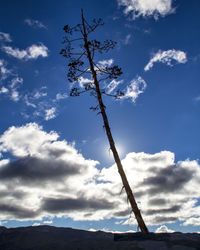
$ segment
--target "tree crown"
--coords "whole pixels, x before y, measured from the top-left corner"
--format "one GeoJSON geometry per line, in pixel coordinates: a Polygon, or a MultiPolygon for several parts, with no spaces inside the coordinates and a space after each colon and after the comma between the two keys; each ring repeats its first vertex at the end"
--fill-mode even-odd
{"type": "Polygon", "coordinates": [[[90,59],[96,73],[100,87],[101,94],[118,98],[122,97],[124,94],[122,90],[116,89],[113,95],[108,89],[108,83],[117,78],[121,76],[122,72],[121,68],[117,65],[113,65],[108,63],[103,64],[98,62],[96,59],[97,54],[103,54],[108,52],[116,46],[116,42],[111,40],[106,40],[102,42],[95,39],[90,38],[92,33],[96,31],[96,29],[104,25],[102,19],[93,19],[89,24],[83,15],[83,10],[82,13],[82,22],[74,26],[65,25],[63,29],[65,33],[63,42],[64,46],[59,53],[68,60],[68,71],[67,75],[69,82],[73,83],[82,81],[81,86],[72,87],[70,93],[71,96],[78,96],[85,92],[90,92],[90,94],[96,97],[96,92],[95,85],[93,81],[92,74],[89,63],[88,53],[90,53],[90,59]],[[87,76],[88,77],[83,79],[83,76],[87,76]]]}

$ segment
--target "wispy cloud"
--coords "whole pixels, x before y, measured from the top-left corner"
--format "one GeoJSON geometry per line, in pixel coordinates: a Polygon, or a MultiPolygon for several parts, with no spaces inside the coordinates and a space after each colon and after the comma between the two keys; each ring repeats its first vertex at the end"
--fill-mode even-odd
{"type": "Polygon", "coordinates": [[[127,45],[130,43],[131,38],[131,34],[127,34],[124,40],[123,41],[124,44],[127,45]]]}
{"type": "Polygon", "coordinates": [[[57,101],[62,100],[68,98],[68,94],[66,93],[57,93],[56,95],[56,99],[57,101]]]}
{"type": "Polygon", "coordinates": [[[11,76],[13,77],[7,81],[6,85],[1,86],[0,89],[0,94],[6,94],[10,100],[15,101],[13,102],[17,102],[19,101],[21,96],[19,92],[19,89],[23,83],[23,78],[22,78],[17,75],[15,75],[5,68],[4,64],[6,64],[3,61],[1,66],[1,60],[0,62],[0,66],[1,78],[2,80],[6,79],[11,76]]]}
{"type": "Polygon", "coordinates": [[[10,74],[11,72],[8,68],[7,70],[7,65],[5,61],[1,59],[0,60],[0,79],[2,80],[6,79],[10,74]]]}
{"type": "Polygon", "coordinates": [[[12,42],[12,41],[11,37],[9,33],[0,32],[0,41],[7,42],[12,42]]]}
{"type": "Polygon", "coordinates": [[[114,79],[107,85],[106,90],[108,94],[110,94],[124,81],[122,80],[118,80],[114,79]]]}
{"type": "Polygon", "coordinates": [[[126,14],[124,15],[132,14],[132,18],[135,19],[141,16],[144,17],[153,17],[156,19],[158,19],[160,15],[161,16],[163,17],[172,13],[174,13],[174,9],[172,6],[172,0],[126,0],[118,0],[119,7],[120,6],[124,6],[125,8],[124,13],[126,14]]]}
{"type": "Polygon", "coordinates": [[[98,65],[104,67],[108,66],[106,67],[108,67],[112,65],[114,61],[113,59],[108,59],[106,60],[98,61],[98,65]]]}
{"type": "Polygon", "coordinates": [[[44,119],[47,121],[55,118],[56,116],[56,108],[55,107],[51,107],[50,109],[45,110],[45,115],[44,119]]]}
{"type": "Polygon", "coordinates": [[[11,80],[11,88],[18,88],[23,82],[23,78],[22,78],[18,76],[17,76],[11,80]]]}
{"type": "Polygon", "coordinates": [[[0,88],[0,94],[7,94],[9,92],[8,88],[7,88],[3,86],[0,88]]]}
{"type": "Polygon", "coordinates": [[[199,95],[195,97],[194,100],[196,102],[200,102],[200,95],[199,95]]]}
{"type": "Polygon", "coordinates": [[[11,100],[15,102],[18,102],[20,98],[19,92],[17,90],[13,89],[10,96],[11,100]]]}
{"type": "Polygon", "coordinates": [[[46,27],[41,21],[28,18],[29,19],[25,19],[24,22],[26,24],[29,26],[33,27],[34,28],[40,28],[47,29],[47,25],[46,27]]]}
{"type": "Polygon", "coordinates": [[[10,46],[3,46],[2,49],[5,53],[18,59],[25,60],[37,59],[39,57],[47,57],[48,55],[48,49],[45,45],[41,44],[37,45],[34,44],[24,50],[21,50],[17,48],[13,48],[10,46]]]}
{"type": "Polygon", "coordinates": [[[46,86],[44,86],[31,92],[25,94],[23,100],[26,106],[27,111],[22,115],[25,117],[29,117],[30,119],[30,112],[34,118],[39,117],[42,119],[47,121],[55,118],[59,113],[60,109],[60,104],[59,106],[60,101],[65,99],[69,96],[65,93],[57,93],[54,98],[50,98],[46,86]]]}
{"type": "Polygon", "coordinates": [[[131,99],[132,102],[136,102],[136,100],[139,96],[139,95],[143,93],[147,86],[147,84],[145,80],[140,76],[138,76],[132,80],[131,81],[129,85],[128,85],[124,91],[124,96],[123,96],[119,99],[131,99]]]}
{"type": "Polygon", "coordinates": [[[52,109],[53,106],[51,105],[56,105],[55,103],[56,99],[49,98],[48,96],[47,87],[45,86],[42,87],[34,90],[23,95],[23,102],[24,102],[26,106],[25,110],[23,114],[24,117],[30,118],[30,113],[35,119],[35,117],[39,117],[45,120],[49,120],[55,118],[56,114],[57,114],[56,109],[57,108],[52,109]],[[55,111],[53,114],[53,110],[55,109],[55,111]]]}
{"type": "Polygon", "coordinates": [[[169,66],[173,66],[173,63],[171,62],[176,61],[174,62],[183,64],[187,62],[187,56],[185,52],[183,51],[172,49],[173,50],[168,50],[164,51],[160,50],[155,54],[152,57],[148,63],[144,68],[145,71],[147,71],[151,69],[154,65],[154,64],[158,62],[163,63],[169,66]]]}
{"type": "Polygon", "coordinates": [[[20,94],[18,90],[23,83],[23,78],[17,76],[11,80],[10,89],[10,99],[15,102],[18,102],[20,99],[21,98],[20,94]]]}
{"type": "Polygon", "coordinates": [[[39,89],[41,90],[36,90],[36,91],[33,96],[34,99],[39,99],[39,98],[47,96],[46,88],[42,87],[44,88],[39,89]]]}

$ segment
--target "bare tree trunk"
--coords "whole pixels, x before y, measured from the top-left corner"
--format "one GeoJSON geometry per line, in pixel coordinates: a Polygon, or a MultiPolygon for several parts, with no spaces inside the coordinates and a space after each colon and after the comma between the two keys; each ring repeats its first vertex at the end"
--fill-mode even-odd
{"type": "Polygon", "coordinates": [[[131,207],[136,219],[139,227],[141,231],[142,232],[147,234],[148,233],[148,229],[145,223],[139,210],[132,191],[129,184],[126,176],[120,159],[114,141],[109,124],[109,123],[105,109],[105,106],[102,99],[102,96],[97,77],[97,75],[92,58],[88,43],[88,39],[86,30],[85,21],[83,14],[83,10],[82,12],[82,19],[83,31],[84,45],[87,53],[87,57],[89,61],[90,68],[94,82],[95,87],[98,101],[106,132],[107,136],[113,155],[115,161],[120,175],[122,180],[123,186],[124,187],[127,194],[128,199],[131,205],[131,207]]]}

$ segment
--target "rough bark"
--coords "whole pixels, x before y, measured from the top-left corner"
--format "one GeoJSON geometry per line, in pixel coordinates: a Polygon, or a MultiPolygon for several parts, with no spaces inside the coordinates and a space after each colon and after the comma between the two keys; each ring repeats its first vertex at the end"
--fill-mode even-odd
{"type": "Polygon", "coordinates": [[[95,87],[101,115],[102,115],[104,126],[110,146],[115,161],[120,175],[122,180],[123,186],[126,192],[129,201],[133,212],[137,221],[139,227],[141,231],[142,232],[147,234],[148,233],[148,229],[143,219],[140,211],[138,207],[132,191],[128,181],[125,173],[118,153],[115,145],[111,130],[109,124],[108,118],[106,113],[105,106],[103,102],[102,96],[97,77],[97,72],[96,72],[92,58],[90,49],[88,44],[88,40],[85,23],[85,20],[82,11],[82,20],[83,30],[84,46],[85,48],[87,53],[87,57],[89,61],[90,68],[92,75],[95,87]]]}

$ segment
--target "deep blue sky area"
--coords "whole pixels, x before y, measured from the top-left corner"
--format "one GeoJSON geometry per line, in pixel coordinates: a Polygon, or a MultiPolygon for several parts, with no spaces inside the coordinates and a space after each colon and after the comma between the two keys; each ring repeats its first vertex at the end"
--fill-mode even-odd
{"type": "MultiPolygon", "coordinates": [[[[116,48],[109,53],[98,55],[97,62],[110,59],[122,68],[123,74],[118,80],[122,81],[119,86],[126,91],[132,82],[136,89],[132,89],[133,99],[129,96],[116,101],[109,97],[104,98],[107,111],[114,137],[122,159],[130,152],[151,154],[153,155],[162,151],[174,152],[175,162],[186,161],[194,161],[198,163],[200,143],[200,72],[200,20],[199,16],[200,2],[196,0],[151,0],[145,5],[140,5],[142,1],[114,0],[81,0],[69,1],[23,0],[19,1],[9,0],[0,0],[0,67],[1,71],[0,94],[0,131],[1,135],[12,126],[17,127],[24,126],[29,123],[37,123],[45,132],[55,131],[60,135],[60,139],[72,143],[84,158],[99,161],[98,169],[109,167],[114,163],[103,127],[101,117],[89,109],[95,102],[94,97],[84,94],[76,98],[69,97],[70,84],[67,78],[67,60],[60,55],[64,33],[63,28],[65,24],[74,25],[80,22],[80,9],[84,9],[85,16],[88,22],[94,18],[102,18],[106,24],[99,28],[93,36],[99,40],[111,39],[117,42],[116,48]],[[140,93],[137,88],[142,80],[145,86],[140,93]],[[34,44],[39,51],[31,53],[30,49],[34,44]],[[132,8],[130,12],[124,13],[128,6],[132,8]],[[58,99],[58,94],[63,97],[58,99]],[[13,84],[14,78],[17,83],[13,84]]],[[[90,228],[113,230],[132,230],[132,225],[122,225],[111,218],[89,222],[74,219],[69,216],[69,218],[52,217],[53,225],[62,225],[89,229],[90,228]]],[[[174,230],[191,231],[199,231],[200,217],[194,214],[196,224],[188,224],[182,227],[185,221],[181,219],[168,225],[174,230]]],[[[25,223],[11,214],[0,219],[7,226],[29,225],[34,223],[34,219],[26,219],[25,223]]],[[[19,156],[7,145],[3,152],[0,144],[1,160],[6,158],[15,159],[19,156]]],[[[163,222],[157,225],[151,224],[153,230],[167,223],[163,222]]],[[[190,199],[198,199],[197,194],[190,199]]],[[[35,222],[42,223],[37,218],[35,222]]],[[[4,215],[6,211],[0,211],[4,215]]]]}

